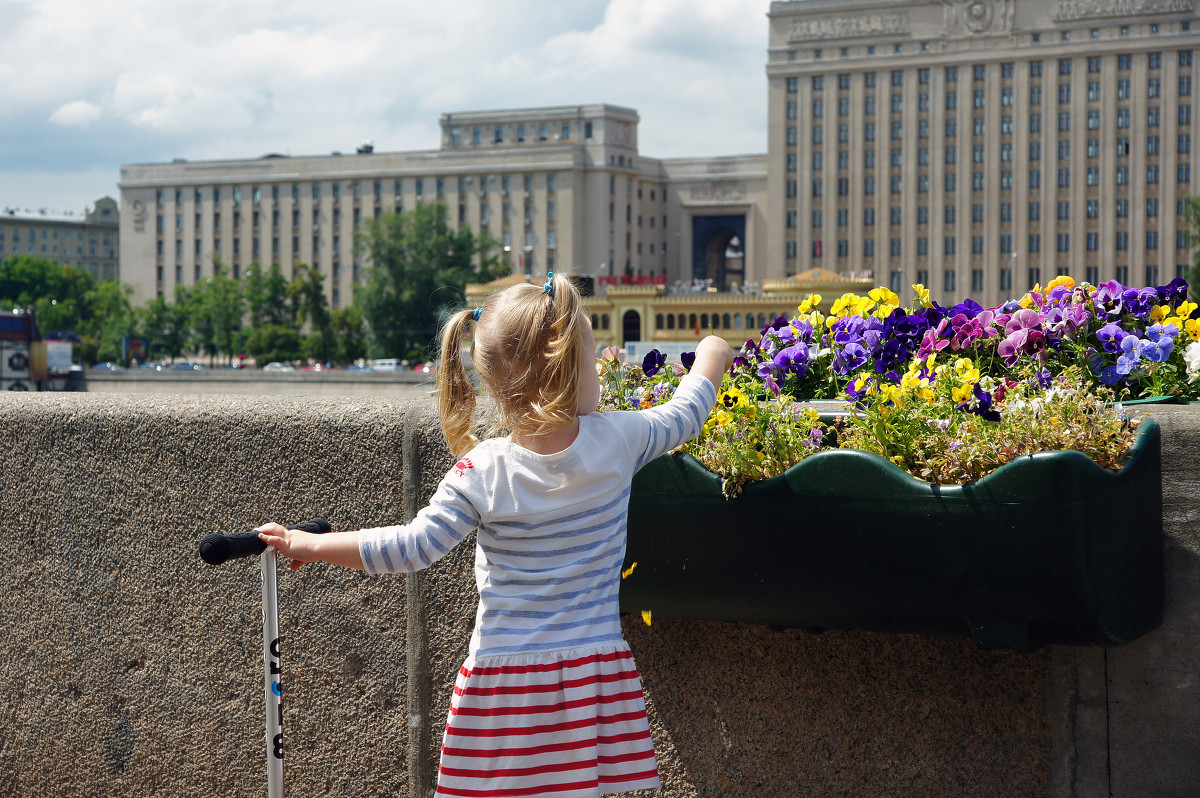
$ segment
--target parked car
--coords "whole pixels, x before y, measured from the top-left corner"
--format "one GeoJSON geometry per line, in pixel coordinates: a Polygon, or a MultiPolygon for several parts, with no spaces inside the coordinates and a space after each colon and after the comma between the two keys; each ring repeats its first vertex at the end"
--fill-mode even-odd
{"type": "Polygon", "coordinates": [[[281,362],[272,362],[267,364],[263,367],[263,371],[278,372],[292,372],[296,371],[295,367],[289,364],[281,362]]]}
{"type": "Polygon", "coordinates": [[[374,371],[374,368],[368,365],[352,364],[346,367],[346,371],[353,371],[370,372],[374,371]]]}
{"type": "Polygon", "coordinates": [[[139,365],[137,370],[159,371],[163,371],[167,365],[162,362],[147,362],[139,365]]]}
{"type": "Polygon", "coordinates": [[[187,361],[170,363],[167,367],[168,370],[184,370],[193,371],[204,370],[207,368],[203,364],[187,361]]]}
{"type": "Polygon", "coordinates": [[[92,371],[122,372],[127,369],[119,364],[111,362],[102,362],[104,363],[99,363],[92,366],[92,371]]]}
{"type": "Polygon", "coordinates": [[[404,365],[401,360],[392,358],[386,359],[378,359],[371,361],[371,366],[374,371],[400,371],[404,369],[404,365]]]}
{"type": "Polygon", "coordinates": [[[414,366],[413,371],[419,373],[434,373],[436,369],[435,363],[427,362],[414,366]]]}

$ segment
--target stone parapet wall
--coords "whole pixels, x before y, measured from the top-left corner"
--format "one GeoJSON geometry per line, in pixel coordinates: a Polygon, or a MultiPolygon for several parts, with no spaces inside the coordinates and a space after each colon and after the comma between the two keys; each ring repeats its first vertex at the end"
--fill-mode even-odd
{"type": "MultiPolygon", "coordinates": [[[[259,796],[265,792],[260,591],[257,558],[212,568],[198,560],[196,544],[209,531],[243,531],[267,519],[297,522],[320,514],[338,529],[377,525],[411,518],[450,464],[429,399],[63,394],[1,395],[0,539],[10,562],[0,575],[4,655],[0,669],[0,795],[259,796]]],[[[1032,654],[974,651],[969,639],[830,632],[819,635],[747,625],[625,618],[625,631],[643,674],[666,796],[972,795],[983,796],[1184,795],[1200,778],[1200,701],[1195,640],[1200,626],[1200,414],[1195,407],[1155,407],[1164,429],[1164,506],[1168,595],[1164,627],[1129,646],[1113,649],[1052,648],[1032,654]]],[[[319,564],[278,575],[289,795],[431,795],[440,737],[455,672],[466,653],[476,601],[469,543],[419,576],[372,577],[319,564]]]]}

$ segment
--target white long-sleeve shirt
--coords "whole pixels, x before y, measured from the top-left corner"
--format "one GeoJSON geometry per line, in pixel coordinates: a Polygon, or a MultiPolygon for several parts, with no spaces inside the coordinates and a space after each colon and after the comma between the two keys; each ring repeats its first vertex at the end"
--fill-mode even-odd
{"type": "Polygon", "coordinates": [[[425,569],[478,528],[475,569],[480,601],[470,647],[475,657],[581,647],[621,639],[618,611],[620,572],[625,554],[628,504],[633,474],[649,461],[698,435],[716,400],[716,389],[705,377],[691,374],[685,376],[669,402],[647,410],[598,413],[581,416],[578,438],[563,451],[542,456],[501,437],[483,442],[456,463],[439,485],[430,502],[410,524],[361,530],[359,548],[367,572],[406,572],[425,569]]]}

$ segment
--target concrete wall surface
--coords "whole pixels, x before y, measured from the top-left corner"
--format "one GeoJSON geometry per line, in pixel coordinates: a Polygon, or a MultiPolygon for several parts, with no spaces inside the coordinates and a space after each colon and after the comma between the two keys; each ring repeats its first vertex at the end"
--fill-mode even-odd
{"type": "MultiPolygon", "coordinates": [[[[0,796],[261,796],[266,791],[259,559],[208,567],[197,557],[197,542],[207,532],[242,532],[265,520],[296,521],[323,515],[337,528],[356,528],[410,519],[451,463],[427,398],[81,394],[0,395],[0,543],[8,561],[0,573],[0,796]]],[[[773,630],[759,626],[626,617],[625,630],[643,676],[663,781],[662,796],[1186,796],[1200,784],[1200,501],[1200,412],[1194,407],[1154,407],[1164,429],[1164,512],[1168,577],[1164,627],[1127,646],[1111,649],[1054,647],[1030,654],[975,651],[968,638],[773,630]]],[[[321,564],[279,574],[288,795],[432,796],[441,734],[455,672],[466,654],[476,600],[470,541],[419,575],[374,577],[321,564]]]]}

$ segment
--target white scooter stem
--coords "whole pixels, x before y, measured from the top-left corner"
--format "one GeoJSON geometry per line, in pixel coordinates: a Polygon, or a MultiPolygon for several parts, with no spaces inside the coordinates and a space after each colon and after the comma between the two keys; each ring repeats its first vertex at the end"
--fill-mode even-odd
{"type": "Polygon", "coordinates": [[[269,546],[260,556],[262,578],[265,728],[266,734],[268,798],[283,798],[284,792],[282,715],[282,671],[280,661],[280,643],[277,596],[277,551],[269,546]]]}

